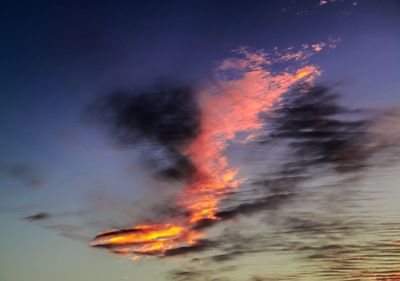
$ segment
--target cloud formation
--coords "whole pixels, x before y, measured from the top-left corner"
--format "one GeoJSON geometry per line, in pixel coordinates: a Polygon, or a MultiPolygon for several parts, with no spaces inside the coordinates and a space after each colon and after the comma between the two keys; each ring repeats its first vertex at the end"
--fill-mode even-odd
{"type": "MultiPolygon", "coordinates": [[[[365,247],[346,241],[367,229],[363,223],[349,219],[346,212],[356,200],[345,191],[355,184],[372,168],[378,167],[377,160],[397,147],[400,139],[397,134],[378,133],[385,120],[392,118],[397,120],[393,112],[379,113],[348,108],[338,103],[339,94],[330,85],[316,85],[312,83],[319,74],[318,67],[306,64],[306,59],[314,52],[319,52],[328,45],[319,43],[305,46],[301,51],[285,51],[275,57],[261,51],[253,52],[246,48],[237,49],[237,56],[223,61],[217,69],[214,84],[195,94],[191,88],[177,85],[156,86],[148,90],[113,93],[90,108],[91,112],[108,127],[111,137],[124,147],[143,145],[150,148],[145,156],[155,163],[151,166],[160,179],[183,179],[186,185],[173,204],[174,215],[167,221],[145,221],[133,227],[123,227],[99,233],[92,241],[92,246],[106,248],[113,253],[167,258],[180,256],[191,257],[193,262],[212,264],[217,268],[210,271],[200,271],[193,267],[171,273],[176,280],[222,280],[209,276],[223,267],[250,255],[254,256],[281,251],[301,258],[304,264],[318,262],[318,276],[327,277],[332,270],[343,272],[350,268],[348,252],[365,247]],[[251,144],[266,158],[271,151],[282,156],[257,177],[241,181],[237,179],[238,169],[231,167],[224,150],[233,142],[251,144]],[[291,207],[308,202],[311,198],[325,203],[323,207],[335,213],[332,217],[319,210],[301,214],[289,211],[291,207]],[[266,233],[251,233],[238,229],[242,223],[250,221],[269,222],[266,233]],[[300,67],[296,69],[287,68],[281,73],[270,70],[275,63],[286,63],[290,61],[300,62],[300,67]],[[206,231],[215,232],[211,237],[205,238],[206,231]],[[340,257],[341,261],[335,261],[331,257],[340,257]]],[[[252,280],[269,280],[260,275],[252,280]]],[[[295,280],[294,276],[285,276],[284,280],[295,280]]]]}
{"type": "MultiPolygon", "coordinates": [[[[275,169],[253,180],[252,188],[247,193],[235,192],[218,214],[222,221],[239,216],[243,219],[235,222],[229,228],[239,231],[236,235],[230,230],[212,238],[216,245],[193,255],[193,261],[198,261],[215,267],[216,272],[223,273],[217,269],[226,265],[237,264],[244,257],[254,257],[263,253],[270,255],[287,253],[295,257],[310,270],[302,274],[322,279],[331,278],[343,280],[368,277],[372,280],[392,280],[398,274],[395,268],[390,272],[377,270],[373,272],[366,270],[368,259],[379,260],[391,267],[393,260],[397,260],[395,241],[380,243],[365,237],[365,233],[374,233],[374,237],[383,237],[388,234],[393,240],[399,233],[398,228],[394,228],[392,223],[366,221],[362,218],[352,216],[352,212],[370,200],[369,194],[361,180],[374,169],[388,167],[399,159],[396,152],[400,146],[399,129],[400,120],[397,108],[380,112],[347,108],[338,102],[340,96],[333,87],[325,85],[303,85],[284,97],[279,107],[266,116],[267,123],[265,135],[254,139],[260,144],[259,149],[271,150],[278,146],[286,147],[281,162],[274,162],[275,169]],[[268,228],[252,234],[240,234],[241,225],[256,214],[263,215],[268,228]],[[296,211],[296,205],[301,210],[312,209],[308,212],[296,211]]],[[[208,280],[214,277],[203,272],[199,276],[198,267],[191,265],[185,272],[185,280],[208,280]],[[191,276],[189,268],[194,272],[191,276]]],[[[297,280],[301,275],[290,276],[284,273],[271,280],[297,280]]],[[[201,229],[216,226],[215,221],[200,221],[197,227],[201,229]]],[[[261,275],[256,278],[265,278],[261,275]]]]}
{"type": "MultiPolygon", "coordinates": [[[[236,58],[224,60],[217,68],[214,83],[208,83],[198,91],[198,103],[188,96],[192,92],[168,88],[134,95],[129,100],[113,95],[106,101],[106,110],[100,105],[97,110],[106,122],[111,119],[111,134],[124,144],[136,144],[137,140],[157,143],[171,154],[177,169],[168,170],[163,174],[173,178],[180,174],[175,170],[184,171],[185,186],[175,199],[174,205],[181,211],[181,215],[165,221],[159,220],[155,223],[144,222],[132,228],[132,232],[107,231],[105,236],[98,236],[91,242],[92,246],[109,248],[113,251],[143,255],[163,255],[175,249],[183,250],[198,249],[205,235],[197,225],[206,221],[218,221],[224,218],[235,216],[236,210],[228,210],[218,216],[220,202],[239,186],[241,180],[237,178],[238,169],[230,166],[228,158],[224,155],[225,149],[241,135],[251,139],[252,135],[263,127],[263,122],[258,118],[261,112],[271,110],[281,96],[298,83],[313,81],[320,73],[315,65],[307,65],[305,60],[296,67],[274,72],[269,68],[272,61],[276,61],[274,56],[263,51],[253,52],[246,48],[240,48],[235,52],[236,58]],[[200,105],[201,111],[196,107],[200,105]]],[[[257,200],[241,206],[248,213],[253,209],[259,208],[267,202],[257,200]]],[[[300,60],[296,57],[283,60],[286,64],[288,60],[300,60]]]]}

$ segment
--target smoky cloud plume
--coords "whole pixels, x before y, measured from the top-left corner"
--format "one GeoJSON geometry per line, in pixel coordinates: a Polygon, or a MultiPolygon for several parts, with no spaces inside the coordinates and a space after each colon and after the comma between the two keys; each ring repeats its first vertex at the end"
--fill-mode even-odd
{"type": "Polygon", "coordinates": [[[144,149],[148,166],[154,170],[155,175],[164,179],[186,179],[196,170],[194,166],[183,150],[200,132],[200,110],[194,90],[190,86],[173,83],[162,83],[141,91],[117,91],[96,102],[89,107],[87,112],[90,117],[105,124],[112,138],[118,145],[126,147],[133,146],[140,144],[144,149]]]}

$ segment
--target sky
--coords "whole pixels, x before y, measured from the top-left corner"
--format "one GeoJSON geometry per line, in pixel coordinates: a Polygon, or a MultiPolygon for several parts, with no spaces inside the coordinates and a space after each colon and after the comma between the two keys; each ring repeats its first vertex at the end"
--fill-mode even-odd
{"type": "Polygon", "coordinates": [[[398,154],[400,146],[400,1],[338,0],[317,1],[282,0],[278,1],[74,1],[6,1],[0,5],[0,29],[2,34],[0,74],[0,152],[0,281],[89,280],[265,281],[270,280],[400,280],[400,242],[399,171],[398,154]]]}

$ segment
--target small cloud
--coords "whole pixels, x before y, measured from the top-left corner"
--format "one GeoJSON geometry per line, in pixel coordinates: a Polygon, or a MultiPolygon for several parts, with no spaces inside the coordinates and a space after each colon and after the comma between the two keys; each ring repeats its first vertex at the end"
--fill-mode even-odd
{"type": "Polygon", "coordinates": [[[39,212],[41,213],[37,213],[37,214],[25,217],[24,220],[31,221],[31,222],[34,221],[39,221],[46,220],[50,218],[51,218],[51,214],[44,212],[39,212]]]}

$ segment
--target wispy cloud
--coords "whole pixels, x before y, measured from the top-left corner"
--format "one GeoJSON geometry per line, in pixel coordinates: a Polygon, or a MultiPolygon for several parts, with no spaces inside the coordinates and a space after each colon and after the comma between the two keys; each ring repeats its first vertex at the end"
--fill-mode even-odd
{"type": "Polygon", "coordinates": [[[41,187],[46,183],[45,179],[42,173],[35,167],[31,165],[25,164],[14,164],[12,165],[4,165],[0,167],[0,175],[19,182],[24,186],[32,188],[36,188],[41,187]]]}

